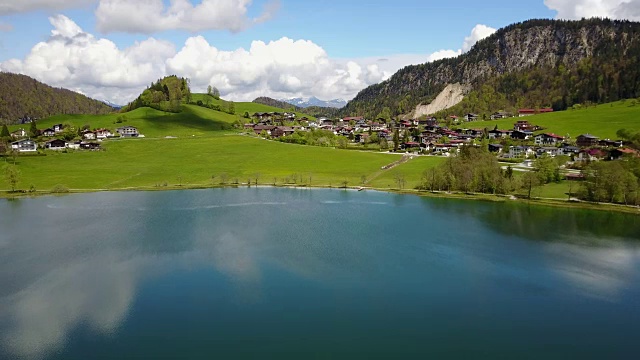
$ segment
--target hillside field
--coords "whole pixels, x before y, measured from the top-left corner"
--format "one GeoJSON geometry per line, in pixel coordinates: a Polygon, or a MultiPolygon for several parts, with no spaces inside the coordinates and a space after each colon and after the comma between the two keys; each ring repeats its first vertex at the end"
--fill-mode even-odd
{"type": "Polygon", "coordinates": [[[617,139],[616,132],[620,129],[624,128],[640,133],[640,103],[635,100],[627,100],[619,102],[591,106],[577,110],[569,110],[551,113],[535,115],[521,118],[510,118],[497,120],[479,121],[458,125],[459,127],[486,128],[491,130],[497,125],[499,129],[512,129],[515,122],[519,120],[526,120],[533,124],[544,127],[543,132],[551,132],[561,136],[570,136],[573,140],[579,135],[587,133],[597,136],[603,139],[617,139]]]}

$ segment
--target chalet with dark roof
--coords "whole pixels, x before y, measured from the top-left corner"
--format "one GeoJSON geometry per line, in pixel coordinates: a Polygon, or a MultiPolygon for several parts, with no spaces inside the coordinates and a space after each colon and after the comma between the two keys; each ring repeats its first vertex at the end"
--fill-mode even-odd
{"type": "Polygon", "coordinates": [[[577,146],[582,147],[589,147],[598,145],[599,138],[590,134],[581,134],[583,135],[579,135],[576,139],[576,142],[577,146]]]}

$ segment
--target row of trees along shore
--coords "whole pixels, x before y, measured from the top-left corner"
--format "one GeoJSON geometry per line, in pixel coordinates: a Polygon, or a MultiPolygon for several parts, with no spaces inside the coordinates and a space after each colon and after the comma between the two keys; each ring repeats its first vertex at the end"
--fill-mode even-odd
{"type": "MultiPolygon", "coordinates": [[[[483,149],[470,146],[463,146],[458,156],[447,158],[445,162],[436,167],[425,170],[417,189],[427,191],[438,191],[492,194],[519,194],[530,199],[539,186],[553,182],[560,182],[564,177],[561,172],[561,167],[569,158],[562,156],[554,158],[543,157],[536,160],[532,170],[516,175],[512,167],[508,166],[503,169],[494,155],[483,149]]],[[[569,189],[568,198],[575,197],[587,201],[617,203],[628,205],[640,205],[640,159],[632,156],[621,160],[592,162],[583,169],[584,180],[580,182],[571,181],[569,189]]]]}

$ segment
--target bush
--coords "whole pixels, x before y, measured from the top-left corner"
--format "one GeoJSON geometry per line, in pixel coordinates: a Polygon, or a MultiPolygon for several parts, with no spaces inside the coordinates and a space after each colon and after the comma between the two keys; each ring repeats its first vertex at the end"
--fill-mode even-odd
{"type": "Polygon", "coordinates": [[[53,187],[51,191],[53,193],[59,194],[60,193],[69,193],[70,191],[66,186],[59,184],[53,187]]]}

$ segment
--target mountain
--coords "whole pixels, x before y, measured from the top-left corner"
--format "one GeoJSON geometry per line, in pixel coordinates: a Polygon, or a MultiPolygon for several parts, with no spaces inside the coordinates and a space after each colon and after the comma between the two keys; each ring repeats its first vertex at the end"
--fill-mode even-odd
{"type": "Polygon", "coordinates": [[[259,97],[255,99],[254,98],[253,102],[283,109],[289,109],[293,108],[296,111],[300,111],[302,108],[281,100],[277,100],[269,97],[259,97]]]}
{"type": "Polygon", "coordinates": [[[337,108],[329,107],[312,106],[304,107],[297,106],[289,103],[288,102],[267,97],[259,97],[255,99],[252,102],[275,107],[283,109],[289,109],[293,108],[295,112],[296,111],[302,111],[307,114],[316,117],[333,117],[337,116],[338,110],[337,108]]]}
{"type": "Polygon", "coordinates": [[[123,105],[119,105],[111,102],[107,100],[102,100],[103,103],[113,108],[114,109],[119,110],[123,107],[124,107],[123,105]]]}
{"type": "Polygon", "coordinates": [[[364,89],[340,111],[340,115],[364,115],[372,117],[380,114],[403,115],[407,117],[432,113],[457,113],[472,112],[486,116],[492,112],[500,110],[513,111],[519,107],[536,108],[550,106],[557,110],[563,110],[576,104],[591,103],[601,103],[640,96],[640,23],[602,19],[588,19],[577,21],[545,20],[532,20],[507,26],[479,42],[468,52],[457,57],[403,68],[386,81],[364,89]]]}
{"type": "Polygon", "coordinates": [[[282,99],[279,100],[288,103],[301,108],[307,108],[312,106],[334,108],[341,108],[347,104],[346,100],[340,99],[335,99],[327,101],[321,100],[315,97],[311,97],[309,98],[300,98],[282,99]]]}
{"type": "Polygon", "coordinates": [[[16,123],[22,118],[45,118],[53,115],[68,114],[104,114],[112,112],[114,109],[100,101],[89,98],[81,94],[65,89],[52,87],[25,75],[4,72],[0,72],[0,118],[11,123],[16,123]]]}

